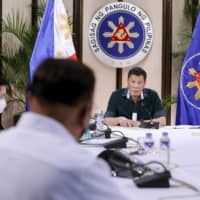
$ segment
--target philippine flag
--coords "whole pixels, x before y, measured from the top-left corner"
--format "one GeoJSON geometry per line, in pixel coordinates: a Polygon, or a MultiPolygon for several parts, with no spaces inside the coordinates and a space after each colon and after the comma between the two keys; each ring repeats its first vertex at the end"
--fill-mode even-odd
{"type": "Polygon", "coordinates": [[[77,60],[77,58],[73,42],[67,14],[64,7],[63,0],[48,0],[44,13],[36,40],[35,44],[30,61],[29,78],[30,83],[32,80],[33,75],[37,67],[44,59],[52,57],[68,58],[69,59],[77,60]]]}

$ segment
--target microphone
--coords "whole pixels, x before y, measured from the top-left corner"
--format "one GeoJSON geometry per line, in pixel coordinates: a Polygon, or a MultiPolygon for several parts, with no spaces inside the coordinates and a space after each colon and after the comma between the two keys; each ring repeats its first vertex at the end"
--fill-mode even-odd
{"type": "Polygon", "coordinates": [[[94,131],[92,135],[93,138],[98,137],[105,136],[106,139],[111,138],[111,133],[112,131],[110,127],[106,126],[106,128],[101,130],[100,130],[95,127],[96,128],[92,130],[94,131]]]}
{"type": "Polygon", "coordinates": [[[127,147],[126,143],[128,142],[128,138],[126,137],[121,137],[123,138],[116,139],[112,141],[108,142],[104,144],[104,148],[108,149],[117,148],[126,148],[127,147]]]}
{"type": "Polygon", "coordinates": [[[93,130],[92,138],[93,137],[98,137],[105,136],[105,138],[110,138],[111,136],[111,131],[112,133],[111,127],[110,129],[106,123],[105,125],[103,111],[100,111],[102,112],[96,114],[94,120],[95,118],[95,122],[90,125],[91,130],[93,130]]]}
{"type": "Polygon", "coordinates": [[[96,122],[92,122],[94,123],[89,123],[88,128],[92,131],[96,130],[96,122]]]}
{"type": "MultiPolygon", "coordinates": [[[[116,150],[106,149],[98,155],[98,157],[103,159],[107,162],[110,167],[112,171],[112,175],[115,176],[127,178],[132,178],[133,172],[132,174],[132,167],[134,164],[132,160],[128,157],[119,151],[116,150]]],[[[136,172],[137,173],[134,173],[137,176],[140,174],[136,172]]]]}
{"type": "Polygon", "coordinates": [[[97,125],[97,121],[95,119],[95,122],[89,124],[88,128],[92,131],[93,131],[92,136],[93,138],[96,137],[104,136],[105,134],[105,138],[111,138],[111,133],[112,131],[110,127],[109,127],[104,123],[103,122],[103,127],[102,129],[98,129],[97,125]]]}
{"type": "Polygon", "coordinates": [[[142,128],[153,128],[158,129],[159,127],[159,122],[154,122],[152,118],[152,116],[149,110],[145,108],[145,105],[143,101],[142,100],[141,104],[140,104],[142,109],[140,110],[142,110],[146,113],[147,113],[150,118],[150,121],[146,121],[146,122],[142,119],[141,118],[141,123],[139,127],[142,128]]]}
{"type": "Polygon", "coordinates": [[[114,150],[109,149],[105,150],[98,155],[98,157],[102,158],[107,161],[111,160],[110,159],[114,160],[114,159],[119,161],[120,162],[124,164],[125,163],[127,163],[132,164],[132,160],[124,154],[117,150],[114,150]]]}

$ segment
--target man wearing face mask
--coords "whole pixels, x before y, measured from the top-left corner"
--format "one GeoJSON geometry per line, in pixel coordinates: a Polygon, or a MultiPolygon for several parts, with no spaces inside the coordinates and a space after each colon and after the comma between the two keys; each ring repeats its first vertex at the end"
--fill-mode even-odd
{"type": "Polygon", "coordinates": [[[4,129],[3,128],[1,121],[2,115],[2,114],[4,111],[7,105],[6,100],[6,87],[7,83],[2,77],[1,75],[0,77],[0,130],[4,129]]]}
{"type": "Polygon", "coordinates": [[[23,200],[59,200],[74,200],[78,199],[97,200],[109,200],[114,199],[121,200],[125,199],[111,176],[110,169],[104,161],[96,158],[96,156],[87,151],[77,143],[83,131],[88,125],[91,113],[95,83],[95,78],[92,70],[84,64],[63,59],[48,59],[41,63],[36,71],[29,88],[30,92],[30,104],[31,112],[23,114],[15,127],[2,132],[0,135],[0,157],[1,161],[0,168],[0,199],[10,200],[14,200],[18,199],[23,200]]]}
{"type": "Polygon", "coordinates": [[[140,126],[142,121],[146,121],[157,122],[162,126],[166,124],[165,112],[164,111],[159,97],[157,93],[153,90],[146,88],[144,88],[146,83],[146,78],[147,76],[145,71],[140,67],[134,67],[128,71],[128,79],[127,83],[128,87],[113,92],[109,100],[108,106],[105,115],[105,122],[109,125],[114,125],[112,126],[118,125],[127,127],[140,126]]]}

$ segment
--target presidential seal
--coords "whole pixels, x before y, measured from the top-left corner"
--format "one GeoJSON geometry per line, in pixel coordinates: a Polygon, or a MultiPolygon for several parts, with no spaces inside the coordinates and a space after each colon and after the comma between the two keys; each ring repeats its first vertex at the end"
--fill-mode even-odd
{"type": "Polygon", "coordinates": [[[153,39],[153,35],[152,24],[149,18],[145,12],[140,8],[135,5],[125,2],[116,2],[114,3],[108,4],[96,12],[91,21],[89,25],[89,45],[92,51],[99,60],[110,66],[123,68],[124,67],[132,66],[143,60],[150,50],[152,45],[153,39]]]}
{"type": "Polygon", "coordinates": [[[180,88],[186,102],[190,105],[195,109],[200,110],[200,53],[197,53],[190,57],[184,62],[181,73],[180,80],[180,88]]]}

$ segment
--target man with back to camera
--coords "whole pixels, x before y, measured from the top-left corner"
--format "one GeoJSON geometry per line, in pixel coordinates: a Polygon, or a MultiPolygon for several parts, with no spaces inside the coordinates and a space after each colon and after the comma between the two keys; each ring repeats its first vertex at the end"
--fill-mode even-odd
{"type": "Polygon", "coordinates": [[[0,136],[0,199],[5,200],[67,200],[76,200],[80,199],[87,200],[102,200],[109,199],[124,200],[123,195],[114,183],[114,178],[111,177],[109,168],[103,160],[98,159],[92,154],[80,147],[76,140],[79,140],[84,129],[88,126],[88,122],[91,112],[95,82],[95,78],[92,70],[83,64],[63,59],[48,59],[40,64],[29,87],[30,93],[30,102],[31,112],[23,114],[16,126],[3,132],[0,136]]]}
{"type": "Polygon", "coordinates": [[[127,83],[128,87],[117,90],[113,92],[109,100],[108,106],[105,115],[105,122],[109,125],[113,126],[118,125],[126,127],[140,126],[141,121],[149,121],[158,122],[162,126],[166,124],[165,112],[164,111],[159,97],[157,93],[153,90],[144,87],[146,83],[146,77],[147,77],[146,73],[142,68],[138,67],[134,67],[129,70],[127,83]],[[132,118],[133,115],[135,119],[132,118]]]}

